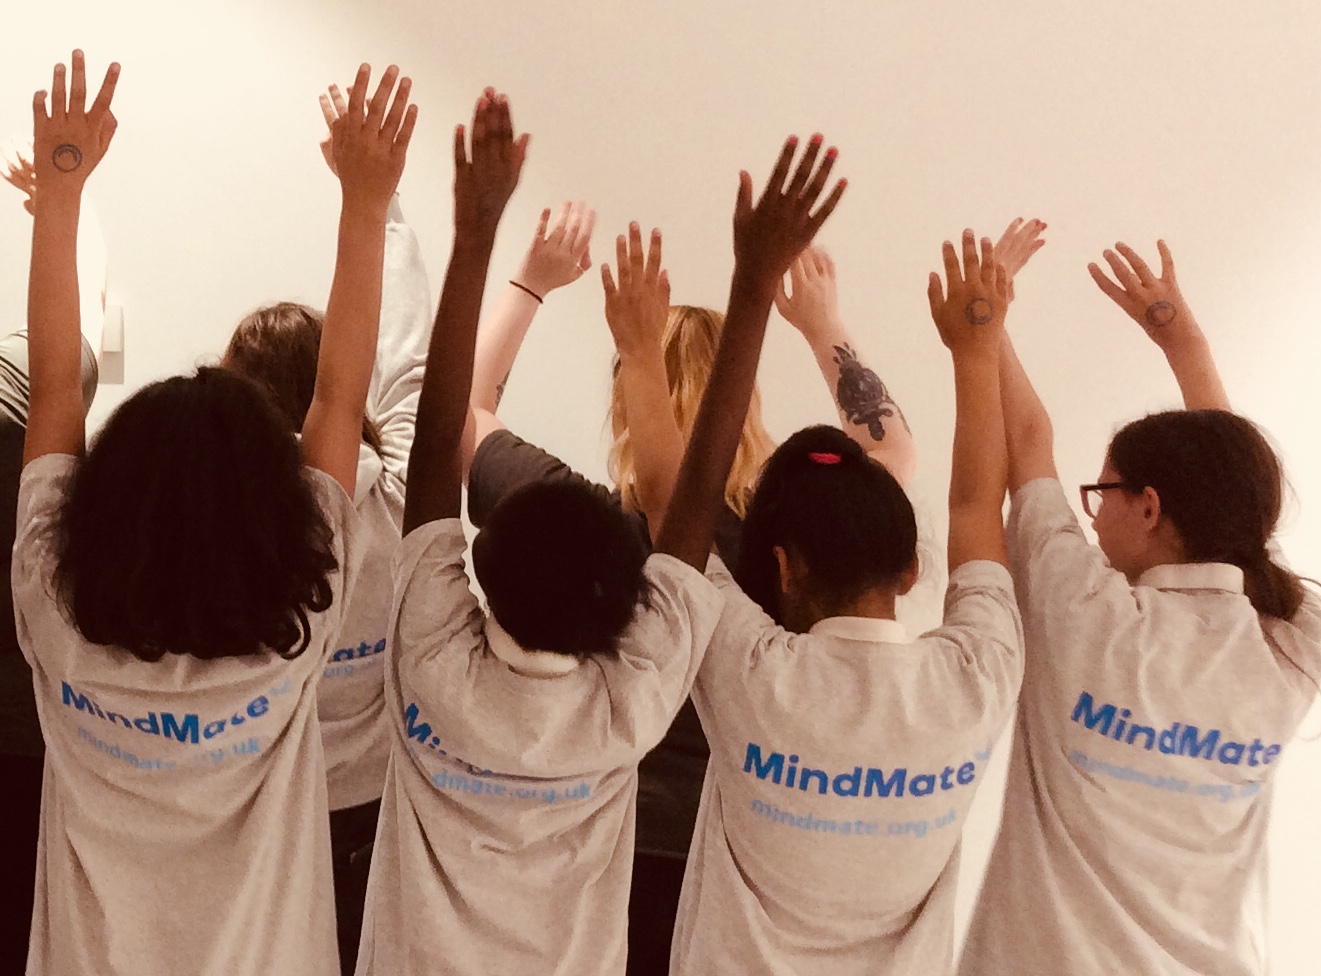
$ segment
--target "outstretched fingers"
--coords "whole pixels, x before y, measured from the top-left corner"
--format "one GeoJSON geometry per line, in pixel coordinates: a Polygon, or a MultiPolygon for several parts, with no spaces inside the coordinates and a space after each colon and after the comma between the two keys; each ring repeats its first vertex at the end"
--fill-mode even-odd
{"type": "Polygon", "coordinates": [[[363,118],[367,86],[370,80],[370,66],[362,62],[355,77],[354,84],[350,87],[347,111],[341,114],[347,115],[355,123],[360,123],[363,118]]]}
{"type": "MultiPolygon", "coordinates": [[[[824,140],[820,133],[815,133],[809,140],[807,148],[796,169],[793,177],[785,193],[791,199],[804,195],[809,196],[809,202],[815,198],[815,194],[804,194],[804,190],[808,185],[812,170],[824,140]]],[[[820,186],[824,186],[824,177],[817,186],[816,194],[820,192],[820,186]]]]}
{"type": "Polygon", "coordinates": [[[1161,261],[1162,266],[1161,279],[1177,288],[1177,281],[1174,263],[1171,253],[1164,240],[1157,240],[1157,246],[1161,261]]]}
{"type": "Polygon", "coordinates": [[[783,194],[786,180],[797,146],[797,136],[789,136],[785,143],[770,176],[762,195],[758,200],[757,206],[771,194],[779,196],[783,194]]]}
{"type": "Polygon", "coordinates": [[[1110,280],[1096,263],[1092,262],[1088,266],[1088,270],[1092,278],[1101,290],[1112,300],[1122,307],[1127,308],[1129,296],[1123,289],[1110,280]]]}
{"type": "Polygon", "coordinates": [[[1116,248],[1130,264],[1140,283],[1146,287],[1154,284],[1155,279],[1149,267],[1141,257],[1131,248],[1122,242],[1116,242],[1116,248]]]}
{"type": "Polygon", "coordinates": [[[409,99],[412,83],[410,78],[405,77],[400,80],[392,101],[389,111],[386,115],[381,129],[382,135],[389,139],[393,139],[399,134],[406,111],[409,107],[409,99]]]}
{"type": "Polygon", "coordinates": [[[380,130],[386,115],[391,92],[394,88],[399,72],[397,65],[389,65],[382,75],[376,90],[367,107],[366,125],[371,130],[380,130]]]}

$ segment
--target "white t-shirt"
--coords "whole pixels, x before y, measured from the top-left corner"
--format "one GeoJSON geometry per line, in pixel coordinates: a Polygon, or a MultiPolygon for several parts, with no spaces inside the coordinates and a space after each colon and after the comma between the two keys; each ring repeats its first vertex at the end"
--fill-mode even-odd
{"type": "Polygon", "coordinates": [[[378,799],[383,791],[390,750],[390,727],[385,708],[383,663],[387,649],[386,633],[392,597],[390,563],[402,533],[406,474],[431,327],[430,291],[416,235],[404,221],[396,196],[387,216],[379,339],[366,408],[381,433],[381,454],[361,444],[354,503],[359,515],[362,568],[344,615],[341,631],[328,646],[318,700],[327,769],[330,810],[357,806],[378,799]]]}
{"type": "Polygon", "coordinates": [[[1265,928],[1266,834],[1278,757],[1297,729],[1317,691],[1293,662],[1321,674],[1321,600],[1312,592],[1292,623],[1258,616],[1242,592],[1242,570],[1221,563],[1156,566],[1132,587],[1085,538],[1057,480],[1041,478],[1014,494],[1009,533],[1029,659],[1020,702],[1001,827],[961,963],[963,976],[1035,973],[1259,976],[1267,972],[1265,928]]]}
{"type": "Polygon", "coordinates": [[[326,643],[338,629],[339,614],[356,570],[355,518],[350,500],[334,480],[309,468],[309,475],[334,537],[333,607],[311,618],[311,645],[292,661],[271,654],[209,660],[174,654],[150,663],[117,648],[88,644],[61,611],[53,592],[55,520],[77,460],[67,455],[49,455],[28,463],[21,477],[12,577],[18,637],[33,671],[38,711],[47,747],[32,935],[27,972],[32,976],[83,974],[234,976],[329,976],[338,972],[323,757],[314,690],[326,643]]]}
{"type": "Polygon", "coordinates": [[[671,556],[652,554],[645,567],[652,594],[620,638],[618,658],[578,658],[521,650],[477,605],[464,570],[465,541],[459,519],[424,524],[405,538],[395,561],[394,651],[387,662],[387,698],[395,740],[373,858],[358,966],[360,976],[495,974],[615,976],[624,972],[638,761],[660,740],[686,697],[723,602],[702,574],[671,556]]]}
{"type": "Polygon", "coordinates": [[[725,608],[692,695],[711,747],[694,844],[687,864],[671,956],[671,973],[682,976],[907,974],[937,976],[952,968],[954,898],[963,822],[1018,690],[1023,665],[1022,636],[1008,571],[996,562],[969,562],[951,573],[942,626],[910,641],[895,621],[845,617],[824,619],[807,634],[793,634],[776,625],[715,560],[711,576],[725,596],[725,608]]]}

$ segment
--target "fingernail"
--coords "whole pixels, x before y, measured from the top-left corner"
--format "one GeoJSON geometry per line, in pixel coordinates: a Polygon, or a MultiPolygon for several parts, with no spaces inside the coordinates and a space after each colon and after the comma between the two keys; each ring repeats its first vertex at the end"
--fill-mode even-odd
{"type": "Polygon", "coordinates": [[[787,140],[787,143],[792,146],[796,146],[798,142],[798,139],[796,135],[790,135],[787,140]]]}
{"type": "Polygon", "coordinates": [[[834,147],[830,147],[827,151],[826,155],[828,159],[835,159],[838,155],[838,150],[834,147]]]}
{"type": "Polygon", "coordinates": [[[815,146],[819,146],[823,141],[823,137],[821,133],[814,133],[810,140],[811,144],[815,146]]]}

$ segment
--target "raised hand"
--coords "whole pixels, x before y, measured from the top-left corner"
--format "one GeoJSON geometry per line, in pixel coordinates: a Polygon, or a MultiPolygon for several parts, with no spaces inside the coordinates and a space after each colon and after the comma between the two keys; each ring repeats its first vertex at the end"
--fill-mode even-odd
{"type": "Polygon", "coordinates": [[[513,280],[542,300],[552,290],[570,284],[579,279],[592,264],[589,247],[596,217],[595,211],[579,201],[563,203],[552,227],[550,223],[551,209],[543,210],[531,244],[513,280]]]}
{"type": "Polygon", "coordinates": [[[326,92],[319,95],[319,102],[328,130],[319,145],[324,159],[331,172],[338,177],[338,173],[334,156],[334,129],[336,121],[348,112],[348,102],[338,85],[332,83],[326,92]]]}
{"type": "Polygon", "coordinates": [[[488,87],[477,101],[472,122],[470,160],[465,143],[465,131],[462,125],[456,127],[454,140],[455,182],[455,215],[456,235],[493,238],[506,205],[517,185],[530,137],[526,133],[515,139],[507,97],[488,87]]]}
{"type": "Polygon", "coordinates": [[[967,228],[962,235],[963,270],[960,270],[958,254],[951,241],[945,241],[942,248],[948,294],[943,293],[940,275],[936,272],[930,273],[928,295],[932,315],[943,342],[954,353],[984,351],[998,354],[1008,302],[1008,277],[1004,268],[996,263],[989,238],[982,238],[980,257],[973,231],[967,228]]]}
{"type": "Polygon", "coordinates": [[[412,82],[406,76],[394,87],[400,71],[393,64],[386,69],[370,101],[365,98],[370,78],[370,66],[364,63],[359,69],[343,111],[336,106],[336,118],[329,118],[332,168],[339,178],[345,200],[365,203],[384,210],[396,189],[405,164],[407,150],[417,118],[417,106],[407,104],[412,82]]]}
{"type": "Polygon", "coordinates": [[[1004,268],[1008,281],[1008,297],[1011,302],[1014,298],[1014,280],[1019,271],[1024,267],[1033,254],[1047,243],[1039,237],[1047,226],[1044,222],[1034,219],[1026,222],[1021,218],[1015,218],[1008,226],[992,250],[995,262],[1004,268]]]}
{"type": "Polygon", "coordinates": [[[617,286],[608,264],[602,264],[602,276],[605,295],[605,315],[617,349],[623,356],[636,349],[660,351],[670,300],[670,286],[667,272],[661,268],[662,238],[660,229],[652,229],[649,245],[644,256],[639,224],[633,221],[630,225],[627,239],[621,234],[616,241],[617,263],[619,280],[617,286]]]}
{"type": "Polygon", "coordinates": [[[797,147],[797,138],[791,136],[786,142],[764,190],[754,206],[752,179],[746,171],[741,172],[734,218],[735,277],[760,290],[764,288],[773,297],[776,288],[796,256],[804,250],[837,204],[847,184],[846,180],[839,180],[824,202],[813,212],[837,157],[837,149],[830,147],[818,166],[817,160],[822,144],[822,135],[816,134],[811,139],[791,179],[789,173],[797,147]]]}
{"type": "Polygon", "coordinates": [[[1157,241],[1162,266],[1160,278],[1156,277],[1146,263],[1129,247],[1122,242],[1115,245],[1120,254],[1110,250],[1102,252],[1118,284],[1107,276],[1096,263],[1090,263],[1087,268],[1098,287],[1138,324],[1157,345],[1163,347],[1194,334],[1200,336],[1200,331],[1180,292],[1171,255],[1164,241],[1157,241]]]}
{"type": "Polygon", "coordinates": [[[31,214],[33,210],[36,188],[36,175],[33,160],[33,143],[31,138],[7,140],[0,144],[0,177],[25,194],[24,207],[31,214]]]}
{"type": "Polygon", "coordinates": [[[33,164],[35,184],[54,193],[65,189],[78,193],[89,175],[104,156],[117,126],[110,106],[120,70],[118,63],[112,63],[90,108],[86,107],[87,86],[84,56],[80,49],[72,53],[72,69],[66,82],[66,66],[62,63],[55,66],[47,111],[48,92],[37,91],[33,98],[34,130],[33,164]]]}
{"type": "Polygon", "coordinates": [[[789,269],[791,292],[786,289],[782,277],[775,296],[775,306],[782,316],[811,342],[814,334],[829,328],[840,321],[835,266],[827,252],[817,246],[808,246],[794,259],[789,269]]]}

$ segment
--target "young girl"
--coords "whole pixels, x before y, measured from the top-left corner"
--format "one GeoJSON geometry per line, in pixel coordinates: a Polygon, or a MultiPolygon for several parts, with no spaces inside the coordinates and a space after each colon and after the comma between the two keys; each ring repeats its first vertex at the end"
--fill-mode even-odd
{"type": "MultiPolygon", "coordinates": [[[[329,644],[318,692],[318,711],[325,751],[341,969],[352,974],[356,959],[369,866],[390,750],[390,728],[384,702],[384,660],[391,595],[390,561],[401,537],[406,472],[431,321],[430,291],[416,235],[405,222],[396,193],[386,217],[380,329],[359,450],[354,506],[358,514],[364,555],[360,574],[337,637],[329,644]]],[[[236,327],[221,364],[254,380],[272,395],[293,429],[301,432],[312,402],[324,314],[294,303],[282,303],[252,312],[236,327]]],[[[337,119],[347,112],[347,103],[336,85],[320,99],[330,133],[321,146],[332,173],[336,172],[333,133],[337,119]]]]}
{"type": "Polygon", "coordinates": [[[116,124],[109,108],[119,69],[114,64],[89,110],[82,52],[74,52],[71,85],[57,65],[49,115],[44,91],[35,98],[37,185],[29,311],[32,392],[12,570],[18,636],[33,671],[47,750],[29,973],[328,973],[336,968],[324,773],[314,690],[326,644],[336,635],[359,557],[351,497],[378,313],[386,207],[400,175],[415,116],[405,78],[391,103],[397,71],[390,67],[367,105],[368,67],[363,65],[335,139],[343,196],[338,263],[326,314],[316,385],[299,449],[275,407],[251,381],[216,368],[151,384],[123,402],[84,456],[74,242],[83,183],[105,152],[116,124]]]}
{"type": "MultiPolygon", "coordinates": [[[[950,243],[944,245],[948,296],[934,274],[929,288],[932,314],[954,361],[957,411],[950,496],[949,583],[943,627],[911,639],[894,619],[895,601],[917,578],[916,527],[912,507],[894,477],[837,428],[801,430],[777,449],[761,476],[746,520],[737,581],[718,566],[713,573],[727,604],[692,694],[712,750],[670,958],[672,974],[793,972],[799,974],[939,973],[952,963],[954,901],[962,826],[1022,677],[1021,635],[1008,572],[1000,513],[1006,464],[996,369],[1008,287],[985,239],[979,256],[970,230],[963,237],[963,270],[950,243]]],[[[699,436],[736,423],[746,400],[704,405],[684,466],[704,465],[699,436]]],[[[750,377],[756,369],[757,347],[751,343],[739,365],[750,377]]]]}
{"type": "Polygon", "coordinates": [[[466,421],[480,303],[498,220],[518,180],[527,137],[515,141],[506,100],[489,89],[477,103],[469,162],[463,127],[456,134],[455,237],[428,358],[409,473],[403,542],[394,561],[396,587],[385,690],[396,739],[372,867],[359,961],[359,974],[506,973],[622,974],[637,762],[658,742],[684,700],[720,611],[719,597],[699,572],[670,557],[652,556],[617,507],[582,484],[534,484],[497,505],[473,546],[474,570],[490,605],[485,614],[470,591],[463,563],[461,442],[466,421]]]}
{"type": "MultiPolygon", "coordinates": [[[[645,251],[637,223],[617,239],[615,274],[603,266],[607,321],[617,348],[608,418],[613,439],[608,466],[615,487],[593,486],[603,496],[616,498],[648,545],[659,529],[677,467],[710,374],[725,316],[716,310],[671,303],[659,231],[653,231],[645,251]]],[[[475,448],[468,474],[469,515],[476,526],[484,525],[495,505],[518,487],[536,481],[583,481],[582,477],[556,458],[507,430],[494,413],[514,358],[546,290],[569,283],[582,274],[593,214],[568,205],[547,237],[548,210],[517,276],[482,324],[478,340],[473,393],[475,448]]],[[[643,761],[639,769],[638,840],[630,899],[629,974],[665,973],[686,858],[690,847],[709,749],[692,703],[687,701],[661,743],[643,761]]],[[[839,312],[834,264],[824,252],[809,246],[789,265],[792,292],[777,284],[775,306],[807,340],[835,400],[843,428],[903,482],[911,476],[917,459],[914,441],[886,387],[862,357],[839,312]]],[[[729,566],[736,566],[741,527],[756,476],[775,445],[762,421],[759,392],[754,388],[736,453],[728,475],[716,533],[716,548],[729,566]]]]}
{"type": "Polygon", "coordinates": [[[1029,658],[1019,709],[1001,828],[961,962],[964,976],[1045,972],[1260,975],[1266,973],[1266,835],[1278,759],[1316,696],[1321,666],[1321,600],[1273,560],[1270,548],[1282,501],[1281,464],[1256,426],[1231,412],[1205,338],[1180,294],[1170,253],[1161,242],[1162,273],[1159,277],[1127,246],[1105,254],[1119,284],[1091,265],[1096,282],[1162,347],[1183,392],[1186,410],[1154,414],[1123,427],[1108,446],[1097,482],[1081,489],[1100,547],[1088,545],[1056,475],[1050,419],[1007,342],[1002,361],[1002,392],[1009,436],[1012,552],[1029,658]]]}

